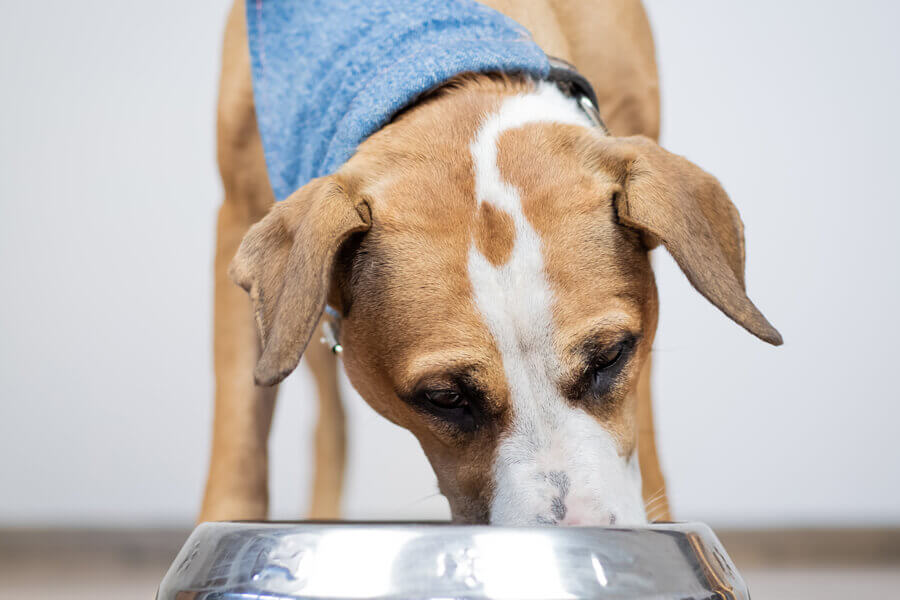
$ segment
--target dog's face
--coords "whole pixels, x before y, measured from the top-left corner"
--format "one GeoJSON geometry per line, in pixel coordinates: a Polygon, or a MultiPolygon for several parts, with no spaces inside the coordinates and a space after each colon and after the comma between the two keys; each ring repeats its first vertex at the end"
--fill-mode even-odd
{"type": "Polygon", "coordinates": [[[619,140],[602,136],[567,98],[551,85],[475,78],[420,105],[369,139],[337,176],[314,182],[280,205],[249,233],[234,264],[234,276],[253,296],[265,348],[256,375],[264,383],[276,383],[294,367],[327,300],[344,314],[341,337],[347,374],[365,399],[382,415],[415,433],[431,462],[456,521],[507,524],[637,524],[645,520],[636,447],[635,388],[656,329],[657,297],[646,249],[662,240],[698,289],[726,313],[759,336],[778,342],[776,333],[743,294],[743,243],[738,215],[714,179],[644,139],[619,140]]]}

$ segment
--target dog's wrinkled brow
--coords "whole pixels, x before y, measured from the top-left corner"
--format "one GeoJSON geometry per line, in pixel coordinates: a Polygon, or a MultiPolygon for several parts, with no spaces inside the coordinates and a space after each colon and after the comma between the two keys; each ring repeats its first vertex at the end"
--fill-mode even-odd
{"type": "Polygon", "coordinates": [[[565,353],[571,358],[583,356],[596,350],[601,350],[617,343],[627,336],[640,338],[642,334],[639,324],[627,313],[621,310],[614,310],[597,318],[593,318],[585,322],[580,322],[577,327],[563,333],[565,353]]]}
{"type": "Polygon", "coordinates": [[[443,352],[416,357],[407,370],[407,374],[398,385],[398,395],[411,395],[426,388],[462,382],[472,382],[477,379],[476,375],[483,366],[480,362],[473,360],[471,353],[452,353],[443,352]]]}
{"type": "Polygon", "coordinates": [[[641,337],[640,332],[634,332],[626,329],[618,330],[611,330],[605,329],[591,332],[582,337],[578,342],[572,346],[573,353],[583,360],[588,362],[599,355],[602,355],[610,349],[623,342],[636,343],[641,337]]]}

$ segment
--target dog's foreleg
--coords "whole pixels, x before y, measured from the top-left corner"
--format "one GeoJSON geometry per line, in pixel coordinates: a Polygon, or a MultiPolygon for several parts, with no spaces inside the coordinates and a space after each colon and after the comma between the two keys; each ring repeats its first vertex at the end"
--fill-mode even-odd
{"type": "Polygon", "coordinates": [[[265,388],[254,385],[253,372],[260,350],[253,310],[247,294],[229,279],[228,268],[244,235],[251,226],[264,216],[274,201],[266,170],[261,142],[255,118],[243,2],[237,1],[231,10],[225,30],[219,96],[217,128],[218,160],[225,196],[218,219],[215,265],[214,342],[215,390],[215,411],[209,472],[200,520],[261,519],[266,518],[268,506],[268,465],[267,442],[277,388],[265,388]]]}
{"type": "Polygon", "coordinates": [[[268,507],[268,465],[267,442],[277,389],[255,386],[253,372],[259,353],[258,336],[250,302],[245,292],[228,278],[227,269],[243,234],[251,225],[236,215],[233,205],[226,200],[219,213],[218,242],[215,265],[214,345],[215,362],[215,411],[209,472],[200,520],[265,519],[268,507]]]}
{"type": "Polygon", "coordinates": [[[315,519],[334,519],[339,518],[346,454],[345,416],[338,384],[338,359],[328,346],[319,342],[317,333],[303,354],[315,378],[319,400],[319,411],[315,437],[315,452],[314,477],[309,516],[315,519]]]}

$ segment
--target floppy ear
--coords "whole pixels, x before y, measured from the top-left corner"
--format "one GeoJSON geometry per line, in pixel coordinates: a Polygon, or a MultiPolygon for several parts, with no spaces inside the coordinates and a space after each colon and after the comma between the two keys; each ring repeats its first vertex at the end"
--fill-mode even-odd
{"type": "Polygon", "coordinates": [[[353,200],[336,178],[331,176],[314,180],[272,208],[268,215],[250,229],[244,238],[230,267],[230,277],[249,293],[253,304],[262,345],[262,352],[254,373],[258,385],[274,385],[286,377],[297,365],[321,316],[331,287],[335,258],[341,246],[353,233],[368,230],[371,224],[371,210],[364,200],[353,200]]]}
{"type": "Polygon", "coordinates": [[[645,136],[625,138],[606,138],[601,144],[609,144],[624,171],[624,189],[616,201],[616,210],[621,224],[641,231],[650,248],[661,242],[673,257],[690,282],[701,294],[733,320],[761,339],[773,345],[781,345],[782,337],[746,295],[744,277],[745,252],[744,248],[743,225],[737,210],[716,178],[682,157],[669,153],[645,136]]]}

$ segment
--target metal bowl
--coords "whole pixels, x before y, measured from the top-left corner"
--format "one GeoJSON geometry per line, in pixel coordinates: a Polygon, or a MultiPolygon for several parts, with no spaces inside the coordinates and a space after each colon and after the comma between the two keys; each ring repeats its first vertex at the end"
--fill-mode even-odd
{"type": "Polygon", "coordinates": [[[157,600],[317,599],[470,599],[474,600],[583,599],[706,600],[749,599],[747,588],[713,532],[706,525],[695,523],[653,525],[642,528],[589,528],[462,526],[446,524],[390,523],[234,523],[206,523],[196,528],[172,564],[159,589],[157,600]]]}

